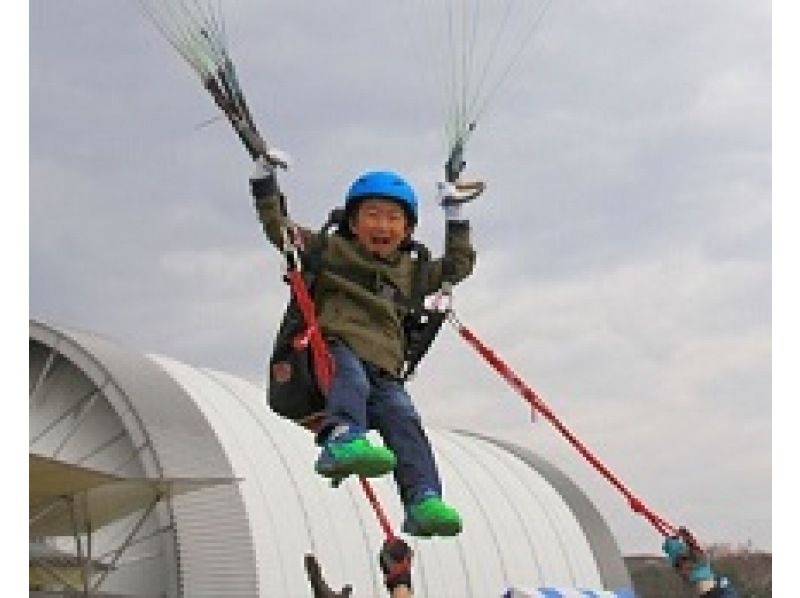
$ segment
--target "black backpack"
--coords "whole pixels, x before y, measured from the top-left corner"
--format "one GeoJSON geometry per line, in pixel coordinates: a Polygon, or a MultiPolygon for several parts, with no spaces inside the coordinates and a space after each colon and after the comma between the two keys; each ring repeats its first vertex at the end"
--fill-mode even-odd
{"type": "MultiPolygon", "coordinates": [[[[307,337],[303,339],[306,327],[294,296],[292,296],[280,324],[269,363],[268,403],[271,409],[282,416],[307,426],[322,415],[325,405],[325,397],[317,381],[307,337]]],[[[421,242],[409,241],[400,248],[416,255],[419,265],[410,297],[403,297],[396,293],[395,303],[404,311],[403,322],[405,345],[403,369],[398,377],[402,382],[412,376],[440,330],[446,316],[445,312],[427,308],[424,304],[423,284],[427,276],[430,260],[430,252],[421,242]]],[[[331,212],[327,221],[320,231],[321,243],[312,251],[305,252],[301,257],[303,278],[313,299],[315,279],[327,267],[322,257],[330,234],[347,234],[341,225],[344,217],[343,210],[337,209],[331,212]],[[335,226],[336,232],[330,233],[335,226]]],[[[347,277],[347,272],[337,269],[336,274],[347,277]]],[[[350,279],[363,286],[361,281],[350,279]]]]}

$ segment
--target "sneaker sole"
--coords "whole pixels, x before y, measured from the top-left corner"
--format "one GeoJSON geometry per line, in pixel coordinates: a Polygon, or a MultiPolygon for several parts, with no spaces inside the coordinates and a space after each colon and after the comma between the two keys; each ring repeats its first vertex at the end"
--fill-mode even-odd
{"type": "Polygon", "coordinates": [[[316,468],[317,473],[325,477],[332,478],[341,478],[346,477],[352,474],[367,477],[380,477],[392,471],[395,465],[384,460],[366,459],[353,459],[349,460],[340,460],[335,462],[333,466],[326,468],[316,468]]]}
{"type": "Polygon", "coordinates": [[[402,531],[406,534],[421,538],[429,538],[434,536],[451,537],[458,535],[462,531],[462,526],[461,522],[442,521],[442,522],[429,523],[428,525],[422,525],[416,522],[407,522],[403,524],[402,531]]]}

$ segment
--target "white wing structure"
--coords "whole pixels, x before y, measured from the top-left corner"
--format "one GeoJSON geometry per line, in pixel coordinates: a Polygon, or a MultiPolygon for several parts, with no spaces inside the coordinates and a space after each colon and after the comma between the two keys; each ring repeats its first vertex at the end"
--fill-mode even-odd
{"type": "MultiPolygon", "coordinates": [[[[311,597],[303,566],[304,553],[315,553],[332,587],[353,584],[355,597],[386,595],[375,559],[384,536],[355,479],[334,490],[312,470],[317,450],[307,432],[267,410],[264,387],[221,372],[196,368],[166,357],[142,354],[94,333],[30,321],[30,596],[311,597]]],[[[502,441],[463,431],[432,429],[430,434],[449,501],[458,506],[465,520],[464,532],[455,539],[413,540],[415,596],[437,598],[498,597],[511,588],[631,588],[631,583],[615,540],[592,503],[572,482],[540,457],[502,441]]],[[[402,521],[402,510],[390,476],[375,481],[374,487],[394,523],[402,521]]]]}

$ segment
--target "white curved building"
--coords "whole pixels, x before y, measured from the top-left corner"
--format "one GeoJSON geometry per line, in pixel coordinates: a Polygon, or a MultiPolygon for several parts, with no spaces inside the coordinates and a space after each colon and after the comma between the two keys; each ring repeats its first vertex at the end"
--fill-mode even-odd
{"type": "MultiPolygon", "coordinates": [[[[222,372],[198,369],[165,357],[139,354],[100,336],[32,321],[30,325],[30,453],[49,462],[70,464],[105,474],[110,486],[155,477],[175,490],[158,492],[151,504],[95,528],[89,515],[69,533],[47,525],[48,513],[31,513],[31,576],[34,596],[70,581],[69,569],[80,562],[87,587],[128,595],[209,597],[311,597],[303,566],[303,554],[315,552],[331,585],[353,584],[355,597],[385,596],[376,559],[384,534],[357,481],[350,479],[335,491],[312,470],[317,451],[308,432],[272,414],[265,405],[265,389],[222,372]],[[35,556],[50,551],[75,554],[77,547],[84,561],[35,556]],[[201,481],[193,491],[179,492],[174,479],[201,481]]],[[[562,586],[616,589],[632,585],[618,548],[603,519],[579,489],[542,458],[501,441],[462,431],[429,430],[449,502],[458,506],[465,521],[464,531],[457,539],[413,541],[415,596],[441,598],[498,597],[509,587],[562,586]]],[[[402,510],[390,476],[374,481],[374,488],[395,526],[402,522],[402,510]]],[[[47,508],[69,510],[69,505],[87,505],[85,513],[102,511],[96,489],[82,490],[85,501],[69,503],[61,490],[62,503],[47,508]]]]}

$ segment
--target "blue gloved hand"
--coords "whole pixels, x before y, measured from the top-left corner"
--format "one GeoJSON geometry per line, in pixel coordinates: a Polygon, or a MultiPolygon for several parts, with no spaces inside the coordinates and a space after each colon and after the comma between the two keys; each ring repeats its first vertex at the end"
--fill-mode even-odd
{"type": "Polygon", "coordinates": [[[714,573],[708,560],[705,560],[694,564],[689,575],[689,580],[694,583],[713,580],[714,578],[714,573]]]}
{"type": "MultiPolygon", "coordinates": [[[[678,537],[669,537],[665,539],[662,547],[670,563],[673,568],[680,568],[681,563],[687,560],[692,560],[691,568],[688,572],[688,580],[693,583],[714,580],[714,574],[708,558],[701,554],[693,554],[683,539],[678,537]]],[[[682,569],[682,575],[686,575],[686,569],[682,569]]]]}
{"type": "Polygon", "coordinates": [[[672,567],[676,567],[683,558],[688,558],[689,554],[689,549],[685,542],[680,537],[667,537],[664,542],[662,548],[666,555],[672,567]]]}

